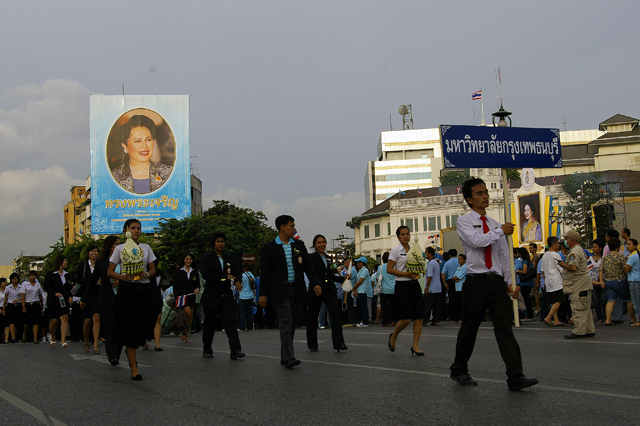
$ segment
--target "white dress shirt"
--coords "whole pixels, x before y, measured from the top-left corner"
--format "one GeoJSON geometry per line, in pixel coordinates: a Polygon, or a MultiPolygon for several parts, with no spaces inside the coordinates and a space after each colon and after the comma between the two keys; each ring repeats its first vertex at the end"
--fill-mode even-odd
{"type": "Polygon", "coordinates": [[[503,277],[508,286],[511,284],[511,277],[508,245],[500,223],[487,216],[486,220],[489,232],[485,234],[483,230],[483,222],[480,214],[472,210],[471,212],[458,218],[457,227],[457,231],[463,245],[467,260],[466,265],[468,274],[476,274],[495,273],[503,277]],[[487,268],[485,260],[485,247],[491,245],[491,250],[492,268],[487,268]]]}

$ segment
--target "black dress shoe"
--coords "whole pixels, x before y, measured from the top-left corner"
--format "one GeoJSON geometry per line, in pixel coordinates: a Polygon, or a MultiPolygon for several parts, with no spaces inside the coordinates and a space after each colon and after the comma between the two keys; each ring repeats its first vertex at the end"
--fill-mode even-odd
{"type": "Polygon", "coordinates": [[[154,350],[157,351],[163,351],[163,348],[161,347],[155,347],[154,350]]]}
{"type": "Polygon", "coordinates": [[[540,382],[536,378],[529,379],[522,375],[516,379],[507,382],[508,384],[509,391],[518,391],[528,387],[534,386],[540,382]]]}
{"type": "Polygon", "coordinates": [[[595,337],[595,333],[587,333],[583,336],[586,337],[595,337]]]}
{"type": "Polygon", "coordinates": [[[456,375],[454,373],[450,373],[450,378],[455,381],[460,385],[465,386],[477,386],[478,384],[468,373],[464,373],[456,375]]]}
{"type": "Polygon", "coordinates": [[[202,356],[204,357],[202,358],[214,358],[214,356],[212,352],[204,351],[202,356]]]}
{"type": "Polygon", "coordinates": [[[567,339],[576,339],[583,338],[586,336],[584,335],[579,335],[572,333],[571,334],[565,335],[564,338],[567,339]]]}
{"type": "Polygon", "coordinates": [[[142,376],[139,374],[135,376],[133,376],[130,378],[134,381],[140,381],[142,380],[142,376]]]}
{"type": "Polygon", "coordinates": [[[230,355],[230,359],[235,360],[240,359],[238,358],[243,358],[245,357],[245,353],[241,352],[237,351],[239,352],[232,352],[230,355]]]}
{"type": "Polygon", "coordinates": [[[117,359],[112,359],[110,362],[111,365],[114,366],[118,366],[119,364],[119,360],[117,359]]]}
{"type": "Polygon", "coordinates": [[[309,348],[310,352],[318,352],[318,348],[310,348],[310,350],[309,348]]]}
{"type": "Polygon", "coordinates": [[[301,361],[295,358],[293,358],[285,362],[285,366],[287,369],[291,369],[296,366],[302,363],[301,362],[301,361]]]}
{"type": "Polygon", "coordinates": [[[393,333],[390,333],[389,337],[388,346],[389,350],[392,352],[394,352],[396,348],[396,347],[391,345],[391,340],[393,333]]]}
{"type": "Polygon", "coordinates": [[[335,348],[338,352],[338,354],[341,350],[343,351],[348,349],[348,347],[347,346],[343,344],[343,345],[339,346],[341,347],[335,348]]]}

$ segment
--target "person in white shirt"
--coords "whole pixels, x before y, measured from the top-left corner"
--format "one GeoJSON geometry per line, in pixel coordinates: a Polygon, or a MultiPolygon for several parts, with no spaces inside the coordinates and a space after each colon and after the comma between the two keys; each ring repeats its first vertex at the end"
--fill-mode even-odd
{"type": "Polygon", "coordinates": [[[560,246],[559,238],[553,236],[546,239],[550,250],[542,257],[542,270],[545,283],[545,290],[547,294],[547,303],[552,305],[550,310],[544,321],[545,325],[552,326],[567,325],[560,321],[558,315],[558,310],[562,304],[567,303],[567,298],[563,291],[562,276],[562,267],[558,264],[563,260],[559,254],[560,246]],[[553,317],[553,323],[550,321],[553,317]]]}
{"type": "Polygon", "coordinates": [[[463,185],[462,194],[472,211],[458,218],[457,231],[467,257],[467,276],[462,291],[463,321],[458,334],[454,364],[450,366],[452,379],[462,386],[477,386],[477,382],[468,374],[468,363],[473,351],[478,330],[487,309],[490,313],[498,346],[503,360],[506,365],[508,387],[510,391],[517,391],[537,384],[539,380],[526,378],[523,371],[520,349],[511,328],[513,312],[511,298],[518,299],[519,287],[514,290],[510,287],[511,281],[510,261],[507,242],[505,236],[514,233],[514,224],[510,223],[501,224],[486,216],[486,209],[489,205],[489,193],[483,180],[478,178],[469,178],[463,185]]]}
{"type": "Polygon", "coordinates": [[[25,323],[23,340],[26,341],[27,337],[27,329],[29,325],[32,326],[34,344],[39,344],[39,326],[41,321],[42,311],[42,288],[37,279],[37,272],[33,270],[29,272],[29,279],[22,283],[23,292],[25,296],[26,312],[24,316],[25,323]]]}

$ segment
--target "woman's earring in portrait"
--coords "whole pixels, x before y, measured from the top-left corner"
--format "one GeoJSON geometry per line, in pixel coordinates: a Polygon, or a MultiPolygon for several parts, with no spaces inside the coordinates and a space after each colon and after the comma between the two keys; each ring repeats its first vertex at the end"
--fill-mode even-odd
{"type": "Polygon", "coordinates": [[[126,154],[128,154],[128,152],[126,148],[124,150],[125,155],[126,154]]]}

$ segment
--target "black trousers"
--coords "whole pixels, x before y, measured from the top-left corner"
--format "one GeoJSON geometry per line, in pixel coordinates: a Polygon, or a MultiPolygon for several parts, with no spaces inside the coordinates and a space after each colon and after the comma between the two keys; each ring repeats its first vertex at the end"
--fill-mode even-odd
{"type": "Polygon", "coordinates": [[[238,334],[238,309],[234,299],[222,297],[217,306],[203,306],[204,310],[205,318],[203,325],[202,335],[203,349],[205,352],[212,353],[212,345],[213,339],[216,329],[216,319],[219,312],[224,325],[225,332],[228,338],[230,349],[232,353],[241,351],[241,346],[238,334]]]}
{"type": "Polygon", "coordinates": [[[395,315],[393,311],[394,301],[394,294],[387,294],[383,293],[380,295],[381,305],[381,319],[382,325],[388,325],[392,322],[396,322],[395,315]]]}
{"type": "Polygon", "coordinates": [[[114,343],[114,336],[116,317],[116,310],[115,306],[109,305],[100,305],[99,307],[101,326],[101,330],[103,331],[105,340],[105,348],[107,355],[109,361],[116,359],[119,360],[122,350],[122,346],[114,343]]]}
{"type": "Polygon", "coordinates": [[[513,305],[507,292],[505,280],[500,276],[495,274],[468,274],[462,292],[462,313],[463,322],[458,334],[457,341],[455,359],[450,368],[453,374],[458,375],[468,372],[468,362],[473,352],[478,330],[487,309],[489,309],[494,328],[494,332],[502,358],[506,366],[506,373],[509,380],[519,377],[523,371],[520,349],[512,330],[513,305]]]}
{"type": "Polygon", "coordinates": [[[521,293],[523,297],[526,309],[526,318],[531,319],[535,318],[534,317],[534,313],[533,308],[531,304],[531,293],[533,289],[533,287],[523,286],[521,286],[521,293]]]}
{"type": "Polygon", "coordinates": [[[295,291],[293,286],[288,286],[285,293],[284,301],[281,303],[274,304],[278,320],[281,344],[281,362],[284,363],[296,357],[295,356],[293,345],[294,334],[298,324],[301,315],[303,304],[295,302],[295,291]]]}
{"type": "Polygon", "coordinates": [[[424,299],[425,312],[423,320],[423,324],[427,324],[430,320],[434,323],[439,323],[441,318],[443,301],[444,297],[444,293],[440,292],[441,293],[427,293],[424,299]],[[433,319],[430,318],[433,313],[433,319]]]}
{"type": "Polygon", "coordinates": [[[325,291],[320,297],[313,295],[309,297],[308,306],[308,317],[306,333],[307,339],[307,345],[309,349],[318,349],[317,337],[318,319],[320,309],[323,302],[325,303],[331,318],[332,340],[333,348],[336,349],[344,345],[344,339],[342,329],[342,323],[340,309],[336,295],[325,291]]]}
{"type": "Polygon", "coordinates": [[[462,304],[461,296],[463,292],[455,291],[455,282],[453,285],[449,284],[449,300],[450,320],[456,322],[461,320],[462,304]]]}

